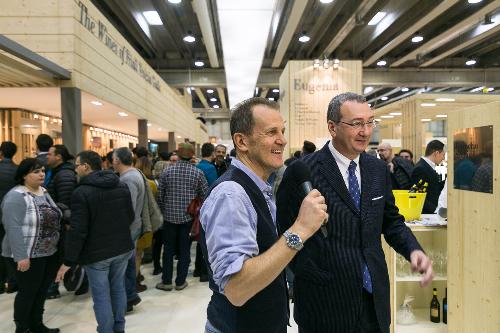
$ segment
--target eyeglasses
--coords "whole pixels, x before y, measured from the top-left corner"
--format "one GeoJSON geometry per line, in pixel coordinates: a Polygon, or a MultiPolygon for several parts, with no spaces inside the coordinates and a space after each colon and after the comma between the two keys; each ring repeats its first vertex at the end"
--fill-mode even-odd
{"type": "Polygon", "coordinates": [[[338,122],[341,123],[348,125],[357,130],[365,129],[363,128],[366,126],[369,128],[374,128],[377,126],[377,122],[376,120],[372,120],[367,122],[359,121],[354,121],[351,123],[340,121],[338,122]]]}

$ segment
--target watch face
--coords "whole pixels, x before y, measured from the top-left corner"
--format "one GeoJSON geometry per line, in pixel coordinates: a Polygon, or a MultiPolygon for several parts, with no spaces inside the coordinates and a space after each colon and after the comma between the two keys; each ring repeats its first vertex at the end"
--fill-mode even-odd
{"type": "Polygon", "coordinates": [[[290,234],[289,239],[290,245],[294,246],[292,247],[297,247],[300,243],[300,238],[299,236],[294,234],[290,234]]]}

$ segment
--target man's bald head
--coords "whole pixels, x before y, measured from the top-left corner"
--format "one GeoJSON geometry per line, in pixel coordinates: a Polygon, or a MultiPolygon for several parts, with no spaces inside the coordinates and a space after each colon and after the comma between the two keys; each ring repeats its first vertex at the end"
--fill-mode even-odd
{"type": "Polygon", "coordinates": [[[387,162],[391,162],[393,157],[392,151],[392,147],[389,143],[385,142],[384,142],[380,144],[379,143],[377,151],[381,159],[387,162]]]}

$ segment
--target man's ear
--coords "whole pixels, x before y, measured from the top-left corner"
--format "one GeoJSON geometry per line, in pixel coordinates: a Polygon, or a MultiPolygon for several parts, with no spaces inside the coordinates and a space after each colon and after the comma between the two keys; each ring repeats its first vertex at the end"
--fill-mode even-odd
{"type": "Polygon", "coordinates": [[[329,133],[330,133],[332,137],[335,137],[336,135],[336,130],[335,123],[333,121],[329,120],[327,124],[328,126],[329,133]]]}
{"type": "Polygon", "coordinates": [[[248,137],[241,133],[235,133],[233,136],[233,141],[235,146],[238,150],[243,151],[243,152],[248,151],[248,137]]]}

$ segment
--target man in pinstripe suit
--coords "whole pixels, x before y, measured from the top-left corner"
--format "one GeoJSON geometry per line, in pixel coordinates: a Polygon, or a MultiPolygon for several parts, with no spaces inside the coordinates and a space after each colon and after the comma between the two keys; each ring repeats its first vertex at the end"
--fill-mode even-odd
{"type": "MultiPolygon", "coordinates": [[[[343,93],[333,98],[328,107],[328,128],[332,138],[322,149],[302,159],[310,168],[313,187],[317,189],[324,195],[328,208],[329,219],[326,238],[320,231],[311,237],[292,262],[291,267],[295,274],[294,291],[295,300],[294,317],[299,326],[299,332],[357,332],[389,332],[390,320],[390,297],[388,271],[381,243],[382,233],[389,245],[411,262],[412,268],[422,274],[421,286],[425,286],[431,282],[433,277],[432,264],[399,213],[392,194],[390,173],[385,162],[364,153],[375,125],[374,114],[362,96],[352,93],[343,93]]],[[[286,171],[277,195],[277,218],[282,230],[286,230],[296,215],[302,199],[292,178],[286,171]]]]}

